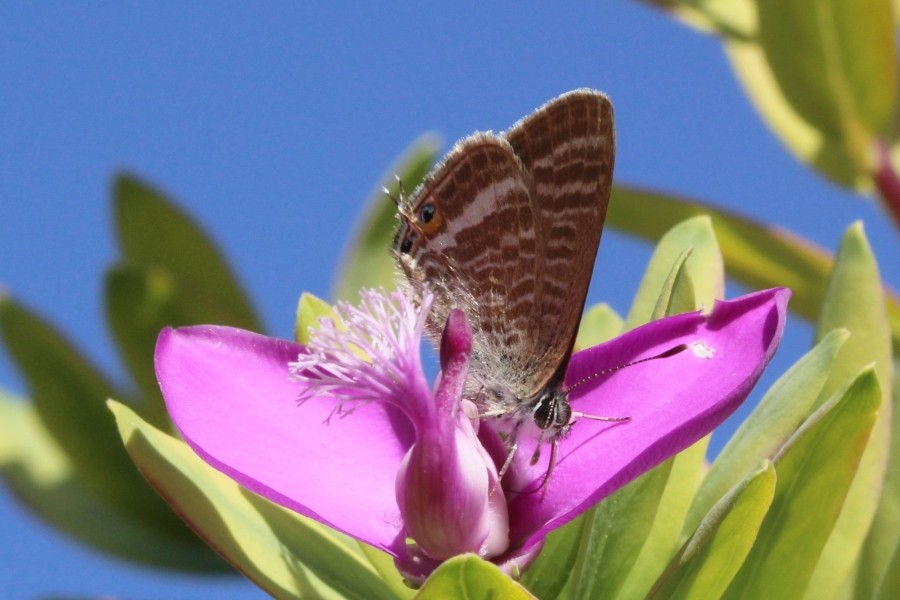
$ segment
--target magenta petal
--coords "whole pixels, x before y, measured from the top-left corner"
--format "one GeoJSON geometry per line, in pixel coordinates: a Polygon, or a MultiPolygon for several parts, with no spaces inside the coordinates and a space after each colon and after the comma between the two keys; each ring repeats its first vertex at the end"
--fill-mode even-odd
{"type": "Polygon", "coordinates": [[[335,399],[312,398],[298,406],[297,400],[302,384],[289,378],[289,365],[304,348],[299,345],[228,327],[201,326],[161,331],[156,350],[156,372],[170,415],[184,438],[204,460],[250,490],[299,513],[304,514],[356,538],[396,555],[396,542],[403,525],[396,502],[394,478],[403,457],[412,442],[412,431],[407,419],[384,403],[369,403],[344,416],[336,415],[325,423],[336,407],[335,399]]]}
{"type": "MultiPolygon", "coordinates": [[[[777,347],[784,328],[789,289],[772,289],[724,302],[717,302],[711,314],[689,313],[650,323],[602,345],[574,354],[567,375],[568,386],[598,372],[660,353],[675,346],[700,341],[714,351],[712,358],[703,358],[703,347],[690,348],[672,356],[624,368],[575,386],[570,395],[573,410],[590,415],[631,418],[625,423],[610,423],[579,419],[560,445],[560,456],[543,499],[540,493],[523,493],[511,501],[511,537],[526,549],[539,542],[551,530],[567,522],[626,483],[710,433],[744,401],[777,347]]],[[[540,479],[546,466],[543,462],[516,480],[540,479]]],[[[528,457],[534,445],[519,449],[519,454],[528,457]]]]}

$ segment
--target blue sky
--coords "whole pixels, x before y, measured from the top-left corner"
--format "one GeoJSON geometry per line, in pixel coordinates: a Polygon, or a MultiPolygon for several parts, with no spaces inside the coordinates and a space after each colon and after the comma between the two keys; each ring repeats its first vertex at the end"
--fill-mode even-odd
{"type": "MultiPolygon", "coordinates": [[[[767,130],[738,86],[717,43],[640,4],[621,1],[585,3],[399,3],[350,8],[323,3],[214,4],[210,3],[1,3],[0,16],[0,286],[50,318],[113,377],[124,377],[105,327],[101,294],[103,270],[117,257],[111,224],[110,185],[114,173],[126,169],[167,191],[204,224],[225,250],[253,297],[271,334],[291,336],[296,299],[303,290],[327,297],[338,257],[367,197],[403,149],[425,132],[437,132],[446,146],[476,129],[502,130],[550,98],[583,85],[607,91],[615,104],[618,140],[616,180],[695,196],[786,227],[832,249],[849,223],[862,218],[889,284],[900,286],[897,235],[874,202],[848,195],[796,162],[767,130]]],[[[0,580],[9,599],[58,594],[136,598],[262,598],[247,582],[170,576],[139,569],[82,549],[30,517],[0,488],[0,580]]],[[[625,311],[650,248],[609,231],[605,233],[588,302],[604,300],[625,311]]],[[[810,328],[796,318],[763,386],[804,352],[811,339],[810,328]]],[[[0,386],[22,395],[28,392],[5,355],[0,355],[0,386]]]]}

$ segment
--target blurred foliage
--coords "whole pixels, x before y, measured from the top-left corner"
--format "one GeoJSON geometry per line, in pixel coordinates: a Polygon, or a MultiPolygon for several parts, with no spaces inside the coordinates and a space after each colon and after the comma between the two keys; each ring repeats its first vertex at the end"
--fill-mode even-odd
{"type": "Polygon", "coordinates": [[[864,194],[876,188],[889,213],[900,228],[900,189],[891,157],[900,160],[897,62],[896,5],[890,0],[665,0],[644,0],[692,27],[718,37],[737,78],[760,115],[783,144],[795,157],[839,185],[864,194]]]}
{"type": "Polygon", "coordinates": [[[0,435],[8,446],[0,459],[3,477],[25,505],[53,525],[84,544],[125,559],[167,569],[202,572],[231,572],[230,568],[173,513],[136,470],[124,450],[105,402],[109,397],[122,400],[160,428],[171,429],[152,366],[155,341],[161,328],[210,321],[258,330],[260,326],[248,299],[215,245],[194,222],[157,191],[133,177],[122,174],[113,184],[113,199],[117,233],[122,255],[106,274],[106,314],[121,356],[132,375],[136,389],[119,390],[52,326],[12,297],[0,297],[0,331],[7,350],[30,388],[30,404],[0,396],[0,410],[10,418],[0,419],[0,435]]]}
{"type": "MultiPolygon", "coordinates": [[[[894,371],[900,346],[900,299],[883,285],[861,224],[850,226],[835,256],[792,233],[697,201],[619,184],[613,191],[607,226],[655,243],[657,249],[626,318],[601,305],[588,310],[579,333],[578,346],[592,345],[655,317],[708,305],[723,292],[724,273],[752,288],[787,286],[794,292],[790,310],[816,324],[815,346],[776,382],[712,464],[705,463],[705,440],[651,471],[548,538],[544,551],[517,584],[477,557],[463,555],[445,563],[419,591],[419,597],[493,597],[605,598],[900,598],[900,446],[900,385],[894,371]]],[[[225,259],[203,230],[161,193],[130,175],[121,175],[112,188],[120,257],[105,275],[106,315],[118,349],[131,377],[131,386],[120,390],[49,323],[12,296],[0,296],[0,336],[29,387],[29,400],[0,393],[0,474],[25,507],[78,542],[120,558],[161,569],[213,573],[233,573],[221,556],[274,597],[411,597],[386,556],[246,492],[201,461],[174,435],[152,370],[156,336],[162,327],[212,322],[261,331],[259,317],[225,259]],[[177,517],[133,467],[134,463],[178,512],[177,517]],[[203,543],[181,520],[203,534],[203,543]]],[[[896,23],[897,7],[887,0],[644,0],[697,30],[717,37],[745,93],[773,132],[796,158],[838,185],[858,193],[878,192],[889,213],[900,223],[900,182],[891,161],[900,160],[896,23]]],[[[376,191],[350,241],[334,286],[334,298],[354,300],[360,287],[393,286],[394,265],[389,249],[397,211],[387,195],[376,191]]],[[[435,141],[424,137],[392,168],[407,191],[415,188],[438,158],[435,141]]],[[[323,301],[305,295],[298,307],[298,339],[329,309],[323,301]]],[[[398,182],[389,181],[390,196],[402,193],[398,182]]]]}

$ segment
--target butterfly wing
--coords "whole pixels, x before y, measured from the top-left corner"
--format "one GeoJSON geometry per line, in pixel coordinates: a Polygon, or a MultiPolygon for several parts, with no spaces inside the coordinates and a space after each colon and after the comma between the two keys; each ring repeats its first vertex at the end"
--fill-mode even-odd
{"type": "Polygon", "coordinates": [[[429,320],[429,331],[434,339],[438,337],[451,308],[458,307],[465,310],[475,332],[474,351],[475,364],[520,362],[522,354],[518,351],[535,343],[541,326],[533,320],[532,306],[539,264],[536,257],[535,222],[529,177],[507,141],[493,134],[476,134],[460,142],[407,202],[401,205],[401,225],[395,239],[394,248],[407,279],[420,294],[425,284],[437,296],[429,320]]]}
{"type": "Polygon", "coordinates": [[[611,189],[615,154],[615,136],[612,104],[604,94],[591,90],[577,90],[555,99],[511,128],[505,136],[531,177],[536,229],[543,246],[538,252],[540,278],[535,306],[540,329],[539,342],[525,367],[540,376],[535,377],[533,392],[546,385],[551,378],[562,381],[571,353],[587,294],[604,223],[611,189]]]}
{"type": "Polygon", "coordinates": [[[473,374],[476,384],[509,390],[517,399],[532,396],[566,366],[583,307],[608,202],[614,150],[611,104],[603,94],[579,90],[552,101],[502,135],[477,134],[461,141],[410,198],[400,202],[400,223],[393,246],[406,279],[420,295],[425,284],[437,296],[429,320],[429,331],[436,340],[452,307],[465,309],[474,329],[473,374]]]}

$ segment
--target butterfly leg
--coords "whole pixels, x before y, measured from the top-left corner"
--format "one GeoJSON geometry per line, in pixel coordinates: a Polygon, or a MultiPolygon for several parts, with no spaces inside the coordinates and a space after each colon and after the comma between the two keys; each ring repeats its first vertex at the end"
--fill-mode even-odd
{"type": "Polygon", "coordinates": [[[509,442],[508,449],[509,447],[508,455],[503,465],[498,474],[498,478],[496,486],[499,486],[502,479],[510,467],[514,458],[516,452],[518,448],[518,427],[514,428],[507,441],[509,442]]]}

